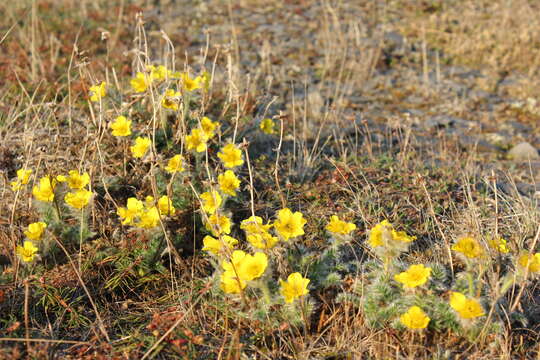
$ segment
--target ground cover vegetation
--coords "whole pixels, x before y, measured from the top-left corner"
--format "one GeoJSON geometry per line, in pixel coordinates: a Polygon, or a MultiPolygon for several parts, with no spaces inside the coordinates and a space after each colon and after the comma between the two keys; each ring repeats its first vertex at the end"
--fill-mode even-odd
{"type": "Polygon", "coordinates": [[[391,359],[506,359],[539,357],[540,194],[540,111],[537,105],[539,70],[537,3],[530,1],[305,1],[214,0],[116,1],[31,0],[1,4],[0,53],[0,170],[0,358],[71,359],[391,359]]]}

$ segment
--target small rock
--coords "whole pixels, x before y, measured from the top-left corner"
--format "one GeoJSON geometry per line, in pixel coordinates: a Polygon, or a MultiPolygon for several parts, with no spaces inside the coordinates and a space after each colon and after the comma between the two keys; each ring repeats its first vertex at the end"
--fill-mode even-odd
{"type": "Polygon", "coordinates": [[[539,160],[540,156],[537,150],[532,145],[527,142],[523,142],[516,145],[511,149],[509,150],[508,154],[508,158],[518,161],[539,160]]]}

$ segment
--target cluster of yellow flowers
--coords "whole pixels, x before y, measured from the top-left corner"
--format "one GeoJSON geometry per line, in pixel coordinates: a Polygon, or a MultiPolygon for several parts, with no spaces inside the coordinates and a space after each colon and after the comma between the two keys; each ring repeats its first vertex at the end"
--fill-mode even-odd
{"type": "MultiPolygon", "coordinates": [[[[209,217],[209,224],[208,228],[217,238],[207,236],[203,239],[204,245],[203,250],[207,251],[221,260],[222,272],[220,278],[221,289],[226,293],[233,294],[241,293],[251,282],[263,276],[268,265],[268,259],[266,252],[274,247],[281,241],[288,241],[304,234],[304,226],[306,222],[301,212],[292,212],[288,207],[277,211],[275,222],[265,224],[262,218],[258,216],[252,216],[242,221],[239,227],[244,231],[247,241],[255,251],[253,255],[248,254],[241,250],[233,250],[239,241],[226,234],[230,233],[232,222],[228,217],[217,214],[221,202],[214,202],[211,210],[206,205],[204,211],[214,211],[209,217]],[[275,229],[275,235],[270,231],[275,229]]],[[[286,281],[279,278],[280,292],[286,303],[291,303],[295,300],[309,293],[308,286],[310,280],[304,277],[297,271],[288,276],[286,281]]],[[[353,224],[342,221],[336,216],[332,216],[326,228],[332,234],[336,236],[347,236],[357,227],[353,224]]],[[[216,191],[212,196],[220,196],[216,191]]]]}
{"type": "MultiPolygon", "coordinates": [[[[32,189],[33,196],[38,200],[47,203],[56,202],[55,196],[58,194],[55,192],[59,183],[66,183],[69,190],[64,196],[64,200],[66,204],[75,209],[82,211],[89,203],[92,197],[92,192],[86,188],[90,183],[90,177],[87,172],[81,173],[76,170],[70,170],[67,176],[63,175],[54,176],[48,175],[39,178],[38,183],[32,189]]],[[[17,246],[15,252],[23,262],[32,262],[39,249],[37,246],[47,225],[45,222],[36,222],[28,225],[28,229],[24,233],[29,240],[25,240],[22,246],[17,246]]],[[[17,171],[17,180],[11,182],[11,187],[13,191],[19,191],[22,187],[28,183],[33,170],[27,169],[21,169],[17,171]]]]}
{"type": "MultiPolygon", "coordinates": [[[[464,321],[468,321],[485,315],[482,305],[474,298],[468,298],[463,294],[459,292],[451,292],[449,303],[451,307],[459,316],[464,321]]],[[[426,328],[431,320],[421,308],[417,306],[411,306],[400,318],[401,323],[410,329],[422,329],[426,328]]]]}
{"type": "Polygon", "coordinates": [[[64,198],[65,202],[72,207],[76,209],[81,210],[88,205],[92,195],[92,192],[84,188],[90,183],[90,178],[87,172],[81,174],[76,170],[70,170],[68,177],[62,176],[57,176],[57,180],[62,182],[66,181],[68,186],[72,191],[67,193],[64,198]]]}
{"type": "MultiPolygon", "coordinates": [[[[462,258],[465,262],[469,263],[482,260],[486,257],[487,253],[486,249],[481,244],[478,240],[470,236],[466,236],[458,239],[456,243],[452,246],[452,250],[456,251],[462,258]]],[[[535,275],[540,273],[540,253],[533,253],[522,251],[516,257],[516,266],[518,270],[518,274],[523,276],[528,275],[535,275]]],[[[501,254],[510,254],[512,253],[507,244],[506,240],[502,238],[496,238],[488,241],[489,248],[501,254]]]]}
{"type": "Polygon", "coordinates": [[[137,72],[135,77],[130,82],[132,89],[137,93],[145,93],[153,83],[161,83],[167,80],[178,81],[180,82],[178,86],[182,93],[172,88],[165,89],[161,98],[161,104],[163,108],[178,111],[181,107],[181,102],[182,94],[187,94],[196,90],[201,89],[208,90],[210,85],[210,74],[206,71],[194,78],[191,78],[188,72],[176,72],[168,69],[162,65],[157,66],[149,65],[145,72],[137,72]]]}
{"type": "Polygon", "coordinates": [[[76,170],[70,170],[68,176],[60,175],[55,177],[48,175],[39,179],[39,184],[33,187],[32,192],[36,199],[45,202],[52,202],[55,198],[55,188],[59,182],[66,182],[71,191],[65,194],[64,201],[70,206],[76,209],[81,210],[87,206],[92,196],[92,192],[86,189],[86,187],[90,182],[90,178],[87,172],[81,174],[76,170]]]}
{"type": "Polygon", "coordinates": [[[143,229],[151,229],[159,226],[160,216],[171,216],[175,214],[176,210],[168,196],[165,195],[160,197],[156,203],[153,196],[147,196],[144,202],[133,197],[127,199],[126,207],[121,207],[117,209],[117,213],[122,220],[122,225],[131,225],[143,229]]]}
{"type": "MultiPolygon", "coordinates": [[[[187,150],[192,150],[198,153],[204,152],[207,148],[208,141],[212,139],[215,135],[216,130],[219,128],[219,123],[213,121],[207,117],[203,117],[200,121],[200,126],[192,129],[190,134],[186,136],[185,141],[187,150]]],[[[240,158],[241,162],[237,166],[242,165],[244,161],[240,158]]],[[[238,150],[240,156],[241,154],[240,150],[238,150]]],[[[234,144],[230,144],[230,145],[234,147],[234,144]]]]}
{"type": "Polygon", "coordinates": [[[30,177],[32,173],[32,171],[33,170],[29,169],[22,168],[17,170],[16,175],[17,173],[17,179],[9,183],[13,191],[17,191],[21,189],[23,185],[25,185],[29,183],[30,177]]]}
{"type": "MultiPolygon", "coordinates": [[[[131,88],[137,93],[145,93],[152,84],[160,84],[167,80],[180,81],[180,88],[185,92],[191,92],[200,89],[208,90],[210,83],[210,74],[206,71],[194,78],[191,78],[188,72],[178,72],[167,69],[165,66],[161,65],[156,66],[152,65],[148,65],[145,72],[137,72],[134,78],[130,80],[131,88]]],[[[178,110],[179,106],[179,98],[181,94],[173,89],[166,89],[162,98],[162,103],[163,107],[174,110],[178,110]]],[[[100,102],[102,98],[106,97],[107,93],[107,83],[103,81],[98,84],[94,85],[89,88],[90,96],[90,101],[95,102],[100,102]]]]}
{"type": "MultiPolygon", "coordinates": [[[[220,278],[220,284],[221,288],[225,293],[232,294],[239,294],[245,289],[249,282],[259,278],[263,276],[268,266],[268,256],[263,252],[255,252],[254,255],[248,254],[241,250],[234,250],[230,257],[230,261],[223,261],[222,264],[223,271],[220,278]]],[[[286,303],[291,303],[296,299],[308,294],[309,290],[307,288],[310,280],[303,277],[300,273],[296,272],[289,275],[287,281],[279,280],[280,288],[280,292],[284,298],[286,303]]],[[[229,250],[239,242],[228,236],[224,236],[222,243],[215,239],[210,243],[205,244],[205,249],[214,253],[223,250],[223,246],[229,250]]]]}
{"type": "MultiPolygon", "coordinates": [[[[204,71],[199,77],[191,78],[188,72],[175,72],[162,65],[157,66],[149,65],[146,72],[137,72],[135,77],[130,82],[132,88],[135,92],[140,93],[146,92],[149,87],[155,82],[161,82],[167,80],[180,80],[182,90],[186,92],[191,92],[201,88],[208,89],[210,81],[210,74],[204,71]]],[[[171,98],[180,96],[180,94],[172,89],[167,89],[165,93],[163,106],[175,110],[179,109],[171,103],[171,98]]]]}
{"type": "Polygon", "coordinates": [[[47,224],[43,222],[36,222],[29,224],[27,230],[24,231],[25,236],[29,239],[24,241],[22,246],[18,245],[15,250],[16,253],[22,262],[26,263],[33,262],[35,257],[38,253],[39,249],[38,247],[41,241],[42,236],[47,226],[47,224]]]}
{"type": "MultiPolygon", "coordinates": [[[[304,234],[303,227],[306,221],[300,212],[293,213],[290,209],[286,208],[278,211],[276,221],[272,224],[263,224],[263,219],[257,216],[253,216],[242,221],[240,227],[245,232],[246,238],[249,243],[255,249],[267,250],[272,248],[281,240],[286,241],[290,239],[304,234]],[[270,228],[275,228],[277,237],[271,234],[270,228]]],[[[213,212],[208,217],[207,228],[215,236],[223,236],[223,234],[229,234],[231,230],[232,222],[227,216],[220,215],[215,212],[221,203],[221,197],[218,192],[214,192],[213,196],[219,197],[219,202],[212,201],[212,208],[206,201],[202,208],[210,214],[209,210],[213,212]]],[[[216,255],[223,253],[233,248],[231,247],[239,241],[228,236],[226,240],[222,242],[209,236],[203,238],[204,246],[203,250],[207,250],[216,255]]],[[[213,199],[212,194],[205,193],[200,196],[207,195],[209,199],[213,199]]]]}
{"type": "MultiPolygon", "coordinates": [[[[263,277],[268,267],[269,261],[266,251],[272,248],[281,241],[286,241],[304,234],[303,226],[307,223],[300,212],[293,212],[287,208],[282,209],[277,212],[275,221],[271,224],[264,224],[262,218],[254,215],[242,221],[240,227],[245,233],[247,241],[255,251],[251,253],[247,253],[242,250],[234,249],[240,242],[230,235],[233,223],[223,207],[228,197],[236,197],[241,183],[234,170],[245,164],[241,148],[232,142],[223,146],[217,155],[225,171],[217,174],[217,188],[212,187],[199,195],[205,227],[211,234],[204,237],[203,242],[203,250],[217,258],[219,266],[216,270],[220,272],[220,287],[227,294],[241,294],[249,284],[256,284],[257,280],[263,277]]],[[[202,117],[198,127],[192,129],[185,139],[186,149],[198,153],[206,151],[208,141],[215,136],[215,132],[219,127],[219,123],[211,121],[208,117],[202,117]]],[[[286,281],[280,280],[281,290],[286,302],[291,302],[295,299],[308,293],[307,287],[309,280],[304,278],[298,273],[292,273],[286,281]]],[[[176,165],[168,164],[172,168],[176,165]]],[[[265,128],[269,131],[269,125],[265,128]]]]}
{"type": "MultiPolygon", "coordinates": [[[[162,65],[155,66],[149,64],[144,72],[137,72],[135,77],[130,82],[131,88],[136,93],[145,93],[153,83],[160,86],[164,84],[167,85],[161,98],[161,104],[163,108],[176,111],[180,109],[182,97],[198,89],[208,90],[210,85],[210,74],[205,71],[200,75],[192,79],[188,72],[176,72],[168,69],[162,65]],[[182,92],[168,87],[169,81],[178,82],[178,87],[182,92]]],[[[211,121],[208,117],[203,117],[200,121],[200,127],[192,130],[191,134],[187,135],[185,140],[188,151],[194,149],[197,153],[205,151],[207,142],[215,135],[215,131],[218,126],[216,122],[211,121]]],[[[114,120],[109,123],[112,135],[116,137],[129,137],[132,133],[132,121],[123,115],[119,115],[114,120]]],[[[152,145],[151,139],[146,136],[137,136],[130,147],[131,154],[135,158],[142,158],[145,156],[152,145]]],[[[102,82],[90,87],[90,100],[93,102],[99,102],[107,95],[106,82],[102,82]]]]}
{"type": "MultiPolygon", "coordinates": [[[[386,262],[401,252],[406,250],[408,246],[415,238],[408,235],[402,231],[396,231],[388,221],[384,220],[372,228],[369,235],[368,243],[376,253],[381,255],[386,262]]],[[[468,298],[463,294],[459,292],[452,292],[450,298],[449,305],[454,310],[461,320],[468,321],[485,315],[483,308],[479,301],[474,298],[468,298]]],[[[402,284],[405,290],[412,291],[426,284],[431,276],[432,269],[422,264],[412,264],[407,270],[395,275],[394,280],[402,284]]],[[[427,327],[431,319],[420,307],[415,305],[410,307],[400,318],[400,322],[409,329],[423,329],[427,327]]],[[[482,248],[478,242],[472,238],[468,237],[459,239],[452,249],[463,255],[467,258],[475,258],[481,256],[483,252],[482,248]]],[[[503,243],[499,242],[497,248],[503,243]]]]}

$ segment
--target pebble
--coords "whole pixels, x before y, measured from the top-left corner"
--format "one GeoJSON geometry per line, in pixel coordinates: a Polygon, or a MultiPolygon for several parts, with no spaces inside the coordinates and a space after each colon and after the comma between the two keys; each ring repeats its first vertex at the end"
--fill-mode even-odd
{"type": "Polygon", "coordinates": [[[537,149],[533,147],[530,143],[526,142],[521,142],[513,147],[513,148],[509,150],[508,154],[508,158],[517,161],[523,161],[536,160],[540,159],[540,156],[537,149]]]}

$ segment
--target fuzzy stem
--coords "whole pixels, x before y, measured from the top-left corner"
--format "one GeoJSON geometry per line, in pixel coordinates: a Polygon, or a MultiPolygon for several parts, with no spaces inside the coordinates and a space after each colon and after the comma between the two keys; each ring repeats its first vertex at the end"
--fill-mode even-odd
{"type": "Polygon", "coordinates": [[[58,202],[56,194],[55,195],[53,198],[53,202],[56,216],[58,223],[60,223],[62,218],[61,213],[61,211],[58,202]]]}
{"type": "Polygon", "coordinates": [[[264,301],[266,306],[268,306],[271,304],[271,300],[270,291],[268,287],[266,282],[262,281],[260,281],[260,288],[262,292],[264,301]]]}
{"type": "Polygon", "coordinates": [[[474,281],[473,274],[472,272],[468,270],[467,272],[467,276],[469,288],[469,294],[471,297],[474,296],[474,281]]]}
{"type": "Polygon", "coordinates": [[[500,290],[500,292],[498,295],[499,298],[503,296],[514,283],[514,277],[510,275],[508,276],[507,276],[500,290]]]}
{"type": "Polygon", "coordinates": [[[127,140],[125,141],[121,140],[123,145],[123,170],[124,178],[128,177],[127,176],[127,160],[128,144],[127,140]]]}
{"type": "Polygon", "coordinates": [[[190,109],[190,93],[191,92],[187,91],[184,93],[183,100],[183,105],[182,118],[182,122],[185,126],[185,122],[190,109]]]}
{"type": "Polygon", "coordinates": [[[301,313],[303,320],[304,335],[307,336],[309,325],[307,320],[306,307],[303,295],[300,300],[300,307],[301,313]]]}

